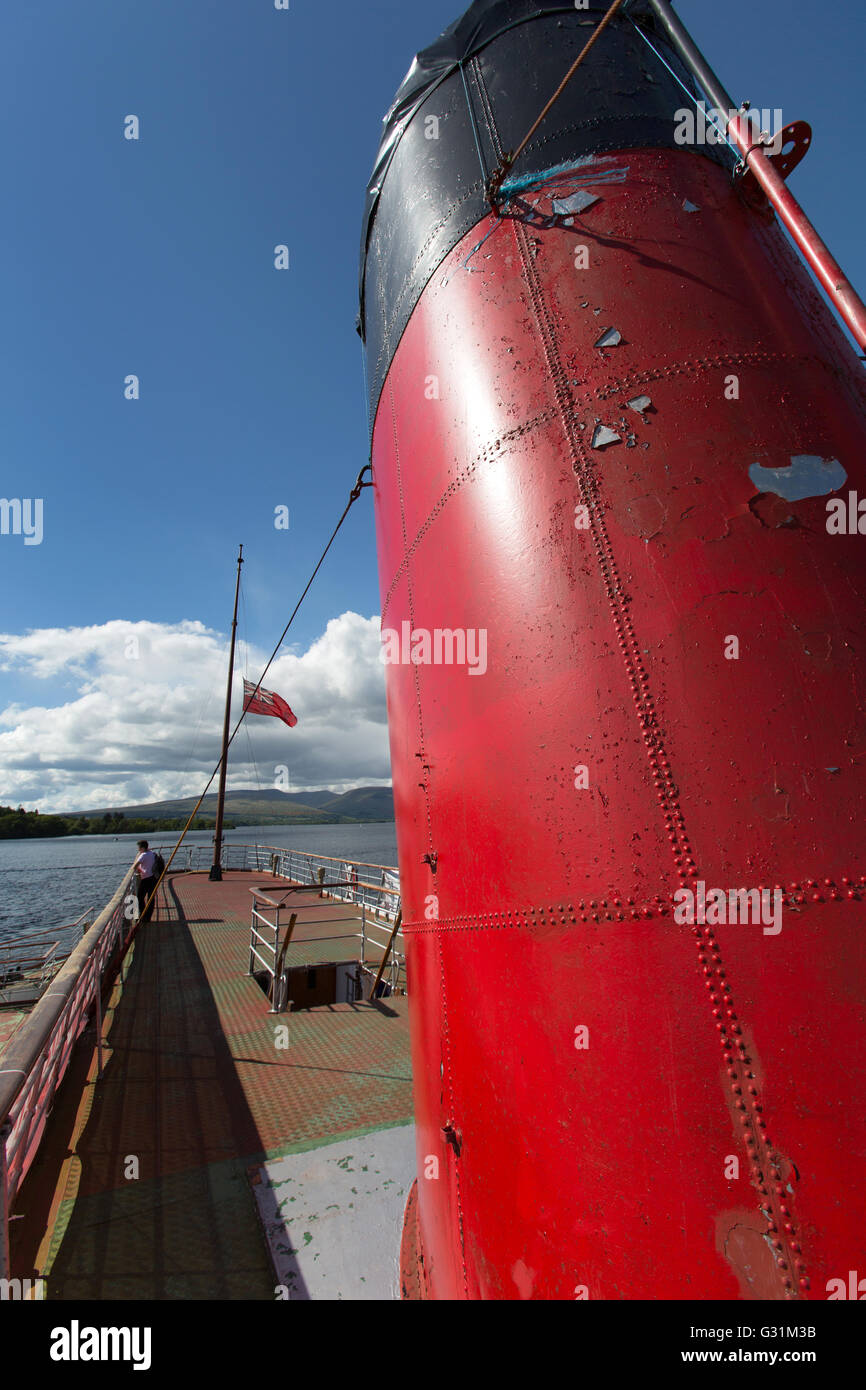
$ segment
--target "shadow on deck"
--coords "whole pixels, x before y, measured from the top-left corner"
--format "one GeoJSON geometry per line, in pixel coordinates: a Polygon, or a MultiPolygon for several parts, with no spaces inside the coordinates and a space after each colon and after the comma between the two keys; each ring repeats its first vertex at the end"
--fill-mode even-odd
{"type": "MultiPolygon", "coordinates": [[[[80,1038],[37,1161],[20,1192],[12,1225],[12,1262],[17,1275],[45,1277],[48,1299],[273,1299],[276,1282],[249,1181],[248,1169],[269,1156],[323,1145],[346,1135],[406,1122],[412,1113],[406,999],[388,1001],[394,1006],[338,1005],[288,1015],[269,1015],[267,1000],[247,971],[249,886],[265,882],[265,875],[232,874],[216,885],[202,875],[183,875],[170,880],[157,920],[140,930],[105,1015],[104,1077],[95,1081],[94,1029],[80,1038]]],[[[351,926],[346,906],[320,903],[315,917],[351,926]]]]}

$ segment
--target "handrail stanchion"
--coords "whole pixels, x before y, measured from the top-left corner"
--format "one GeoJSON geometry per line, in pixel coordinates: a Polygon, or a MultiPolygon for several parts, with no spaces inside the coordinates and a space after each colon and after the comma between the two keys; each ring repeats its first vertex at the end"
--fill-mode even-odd
{"type": "Polygon", "coordinates": [[[103,1067],[102,1026],[103,1022],[102,1007],[102,973],[101,969],[95,972],[97,976],[95,997],[96,1019],[97,1060],[98,1062],[97,1079],[102,1079],[103,1067]]]}
{"type": "Polygon", "coordinates": [[[378,972],[373,984],[369,998],[369,1002],[374,1002],[376,997],[376,992],[382,979],[391,950],[402,923],[402,911],[398,911],[392,931],[385,949],[385,953],[380,964],[378,972]]]}
{"type": "Polygon", "coordinates": [[[284,1011],[287,1001],[287,982],[285,994],[283,989],[285,956],[292,937],[297,917],[297,913],[292,913],[288,922],[285,936],[278,957],[275,961],[273,989],[273,1007],[271,1012],[280,1013],[284,1011]]]}
{"type": "Polygon", "coordinates": [[[9,1239],[8,1224],[9,1220],[7,1178],[7,1168],[6,1145],[12,1129],[11,1124],[7,1121],[0,1126],[0,1278],[8,1280],[10,1276],[9,1239]]]}
{"type": "Polygon", "coordinates": [[[272,990],[272,1005],[271,1012],[277,1012],[276,1006],[277,1002],[276,995],[277,978],[276,974],[277,968],[277,962],[279,951],[279,919],[280,911],[279,906],[275,909],[274,932],[273,961],[272,990]]]}

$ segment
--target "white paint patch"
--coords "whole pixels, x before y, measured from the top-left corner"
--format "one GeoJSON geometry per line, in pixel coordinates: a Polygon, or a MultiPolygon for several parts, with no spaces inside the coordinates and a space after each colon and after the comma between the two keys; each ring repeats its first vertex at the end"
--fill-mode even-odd
{"type": "Polygon", "coordinates": [[[594,345],[597,348],[610,347],[618,345],[621,341],[621,333],[612,327],[605,330],[594,345]]]}
{"type": "Polygon", "coordinates": [[[791,456],[791,467],[767,468],[757,463],[749,466],[749,477],[759,491],[774,493],[790,501],[826,495],[836,490],[846,481],[847,473],[839,461],[833,457],[828,459],[813,455],[791,456]]]}
{"type": "Polygon", "coordinates": [[[552,210],[554,215],[563,215],[581,213],[600,200],[598,195],[594,195],[585,190],[579,190],[564,198],[554,198],[552,202],[552,210]]]}
{"type": "Polygon", "coordinates": [[[604,425],[598,424],[594,431],[591,442],[591,447],[596,448],[602,448],[615,442],[619,442],[621,438],[615,431],[604,425]]]}
{"type": "Polygon", "coordinates": [[[416,1173],[415,1126],[403,1125],[270,1161],[258,1169],[260,1180],[253,1188],[275,1269],[275,1283],[287,1287],[291,1300],[399,1300],[399,1255],[404,1207],[416,1173]]]}
{"type": "Polygon", "coordinates": [[[642,395],[628,401],[627,404],[631,409],[638,413],[643,413],[651,404],[651,398],[646,395],[642,395]]]}

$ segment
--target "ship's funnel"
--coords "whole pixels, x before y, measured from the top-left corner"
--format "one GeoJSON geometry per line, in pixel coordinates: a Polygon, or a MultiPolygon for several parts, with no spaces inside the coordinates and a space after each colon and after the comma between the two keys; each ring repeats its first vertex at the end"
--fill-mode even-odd
{"type": "Polygon", "coordinates": [[[617,12],[507,175],[494,210],[487,180],[525,135],[608,7],[478,2],[414,63],[386,119],[364,219],[359,326],[366,344],[389,720],[413,1034],[419,1182],[405,1247],[422,1291],[435,1298],[820,1299],[864,1259],[856,1220],[864,1184],[864,904],[866,565],[866,416],[860,366],[759,195],[746,195],[714,117],[642,3],[617,12]]]}

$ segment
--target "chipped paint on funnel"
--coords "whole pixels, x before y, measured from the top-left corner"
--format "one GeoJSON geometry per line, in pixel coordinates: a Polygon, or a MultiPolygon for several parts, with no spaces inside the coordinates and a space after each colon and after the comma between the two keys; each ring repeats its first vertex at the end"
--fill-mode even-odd
{"type": "Polygon", "coordinates": [[[591,447],[601,449],[615,442],[620,442],[621,436],[609,427],[599,423],[596,427],[591,440],[591,447]]]}
{"type": "Polygon", "coordinates": [[[585,211],[599,201],[598,195],[594,195],[585,190],[581,189],[564,198],[553,198],[552,208],[554,215],[562,215],[581,212],[585,211]]]}
{"type": "Polygon", "coordinates": [[[595,348],[610,347],[618,345],[622,340],[621,333],[616,329],[612,327],[605,330],[594,344],[595,348]]]}
{"type": "Polygon", "coordinates": [[[757,463],[752,464],[749,469],[749,477],[756,487],[762,492],[772,492],[790,501],[826,495],[838,489],[846,480],[847,472],[836,458],[825,459],[814,455],[791,455],[791,467],[767,468],[757,463]]]}

